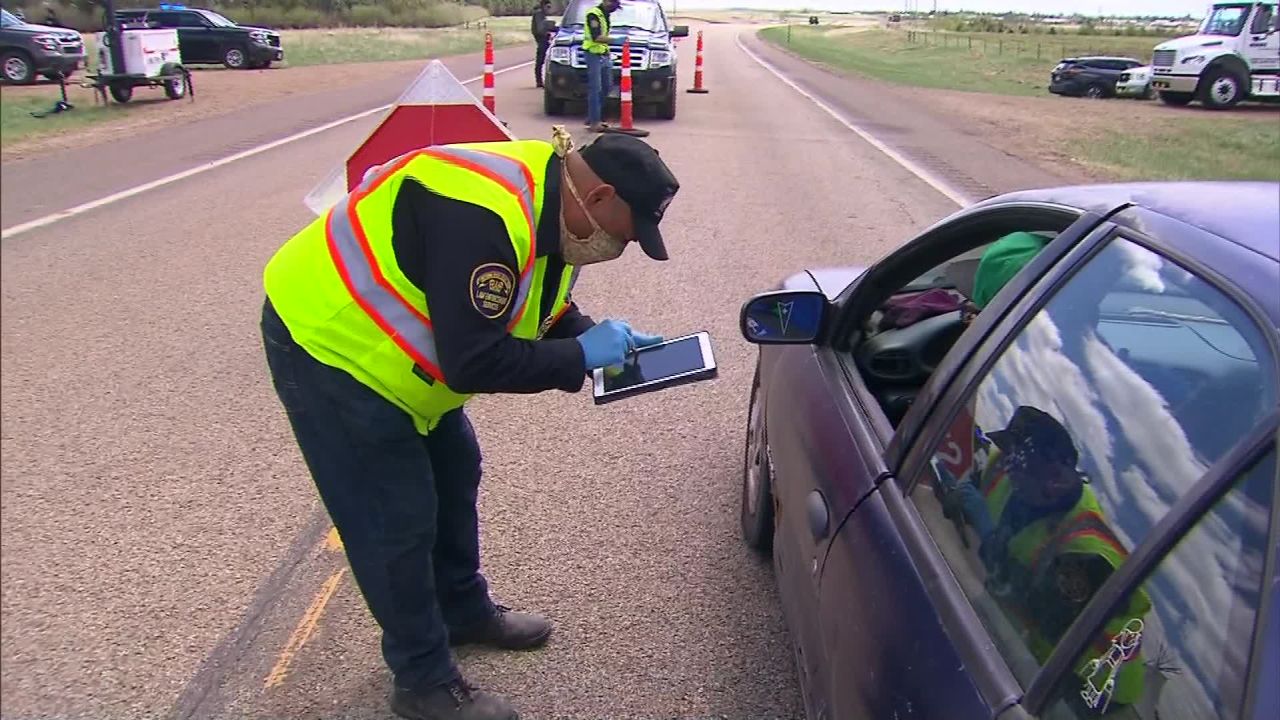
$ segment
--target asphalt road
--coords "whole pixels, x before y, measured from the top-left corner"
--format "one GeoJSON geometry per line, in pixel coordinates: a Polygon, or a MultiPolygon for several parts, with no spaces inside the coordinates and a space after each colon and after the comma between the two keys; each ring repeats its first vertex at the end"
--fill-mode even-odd
{"type": "MultiPolygon", "coordinates": [[[[277,247],[310,218],[301,198],[376,122],[367,118],[8,239],[0,243],[2,463],[2,594],[0,712],[6,718],[385,718],[389,677],[378,654],[378,635],[344,566],[265,371],[257,327],[262,266],[277,247]]],[[[547,613],[558,625],[550,646],[532,654],[462,651],[459,661],[473,681],[511,696],[526,718],[793,718],[802,714],[790,649],[770,571],[738,541],[737,508],[746,401],[756,353],[736,330],[740,302],[797,268],[873,261],[957,206],[746,56],[734,41],[741,28],[707,25],[706,96],[680,94],[677,121],[637,118],[683,185],[663,224],[673,260],[660,265],[635,252],[584,272],[574,296],[595,318],[618,317],[658,334],[710,331],[721,371],[717,379],[596,408],[587,392],[477,398],[470,407],[485,455],[482,513],[484,565],[497,600],[547,613]]],[[[520,138],[551,136],[528,71],[498,77],[498,111],[520,138]]],[[[105,185],[85,166],[63,180],[70,198],[122,190],[139,171],[126,169],[105,185]]],[[[15,175],[5,166],[4,227],[40,214],[13,206],[15,175]]],[[[228,122],[221,135],[192,138],[200,154],[244,142],[228,122]]],[[[681,48],[681,86],[692,86],[693,38],[681,48]]],[[[580,118],[566,123],[584,140],[580,118]]]]}

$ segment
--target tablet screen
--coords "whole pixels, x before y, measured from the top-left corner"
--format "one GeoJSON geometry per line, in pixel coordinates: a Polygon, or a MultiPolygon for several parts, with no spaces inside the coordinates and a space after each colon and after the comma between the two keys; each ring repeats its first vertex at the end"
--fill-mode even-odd
{"type": "Polygon", "coordinates": [[[702,369],[705,365],[698,336],[692,336],[654,347],[641,350],[626,362],[619,373],[603,372],[603,392],[608,393],[639,384],[702,369]]]}

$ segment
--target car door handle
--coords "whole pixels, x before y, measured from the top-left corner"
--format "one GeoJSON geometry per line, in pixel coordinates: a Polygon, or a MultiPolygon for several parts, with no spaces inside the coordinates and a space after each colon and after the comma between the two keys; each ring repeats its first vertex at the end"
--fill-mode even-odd
{"type": "Polygon", "coordinates": [[[820,541],[827,536],[829,528],[829,512],[825,498],[819,490],[814,490],[809,493],[806,502],[808,519],[811,532],[816,541],[820,541]]]}

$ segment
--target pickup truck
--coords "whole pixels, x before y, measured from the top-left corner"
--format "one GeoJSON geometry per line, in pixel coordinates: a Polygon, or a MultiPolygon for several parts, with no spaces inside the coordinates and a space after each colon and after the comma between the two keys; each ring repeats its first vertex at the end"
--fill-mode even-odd
{"type": "MultiPolygon", "coordinates": [[[[673,38],[689,36],[688,26],[670,26],[661,6],[653,0],[623,0],[619,9],[611,14],[609,41],[613,72],[611,100],[619,98],[623,41],[630,40],[632,95],[634,105],[653,107],[661,118],[674,120],[676,113],[677,79],[677,54],[673,38]]],[[[544,94],[544,111],[551,116],[565,114],[567,102],[585,102],[587,85],[585,56],[582,47],[586,11],[600,0],[570,0],[548,50],[544,94]]]]}

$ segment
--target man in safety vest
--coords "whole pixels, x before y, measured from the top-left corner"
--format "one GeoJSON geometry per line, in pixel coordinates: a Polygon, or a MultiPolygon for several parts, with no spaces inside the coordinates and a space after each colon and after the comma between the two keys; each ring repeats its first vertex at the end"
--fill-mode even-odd
{"type": "Polygon", "coordinates": [[[382,652],[396,680],[391,708],[404,718],[503,720],[517,716],[505,698],[470,687],[453,662],[449,645],[479,643],[513,650],[541,646],[552,632],[549,620],[494,604],[480,570],[476,501],[481,472],[481,452],[462,405],[475,393],[533,393],[553,389],[577,392],[591,370],[621,364],[633,349],[661,341],[612,319],[597,324],[577,309],[570,294],[580,266],[617,258],[633,240],[651,259],[668,259],[658,225],[679,184],[654,149],[632,136],[605,135],[578,151],[559,127],[556,142],[519,141],[436,146],[408,153],[379,167],[343,200],[286,242],[265,266],[262,329],[269,371],[317,490],[338,531],[355,580],[382,632],[382,652]]]}
{"type": "Polygon", "coordinates": [[[588,88],[586,125],[594,132],[599,132],[607,127],[602,121],[603,107],[611,91],[612,79],[612,64],[609,45],[610,15],[620,7],[620,0],[603,0],[599,5],[589,8],[585,14],[585,29],[582,43],[587,71],[588,88]]]}
{"type": "MultiPolygon", "coordinates": [[[[978,553],[988,572],[986,587],[1024,631],[1030,651],[1040,662],[1045,662],[1057,643],[1101,585],[1123,562],[1129,553],[1107,524],[1095,495],[1077,466],[1079,456],[1068,430],[1052,416],[1032,406],[1020,406],[1005,429],[988,433],[978,442],[991,448],[976,485],[966,481],[957,487],[966,516],[982,541],[978,553]]],[[[1126,629],[1134,619],[1141,620],[1151,609],[1149,596],[1140,588],[1106,625],[1104,635],[1091,646],[1089,659],[1106,654],[1114,642],[1127,642],[1126,629]]],[[[1116,675],[1109,700],[1111,706],[1131,704],[1141,698],[1144,668],[1137,647],[1128,652],[1116,675]]],[[[1076,670],[1087,680],[1086,663],[1076,670]]]]}

